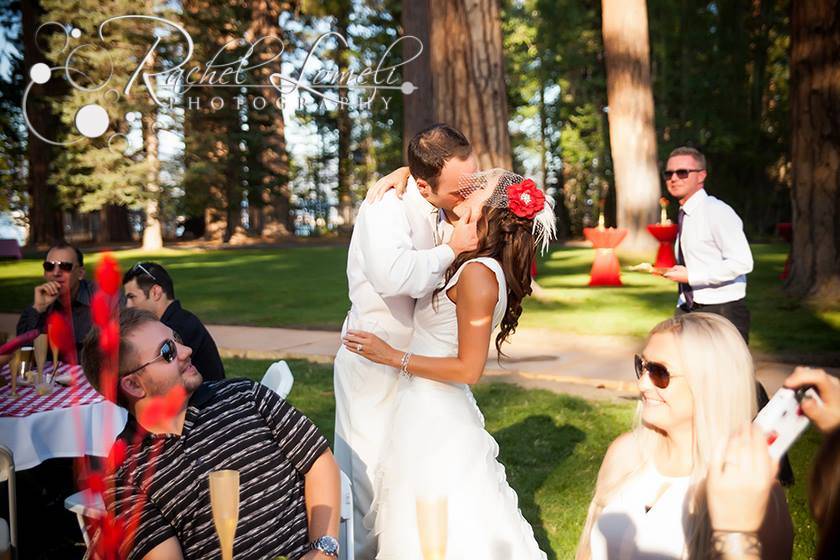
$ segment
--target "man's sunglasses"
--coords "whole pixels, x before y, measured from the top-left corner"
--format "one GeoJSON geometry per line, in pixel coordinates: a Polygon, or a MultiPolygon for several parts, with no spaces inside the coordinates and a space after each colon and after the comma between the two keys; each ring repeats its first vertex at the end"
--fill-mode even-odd
{"type": "Polygon", "coordinates": [[[666,170],[662,172],[663,177],[666,181],[671,179],[671,178],[675,173],[678,179],[686,179],[691,173],[695,172],[704,171],[701,169],[678,169],[676,170],[666,170]]]}
{"type": "Polygon", "coordinates": [[[174,333],[172,338],[165,340],[160,346],[158,355],[154,358],[138,367],[131,370],[120,375],[122,377],[135,373],[156,362],[162,359],[168,363],[172,363],[178,356],[176,341],[179,344],[181,341],[180,337],[174,333]]]}
{"type": "Polygon", "coordinates": [[[668,388],[671,377],[681,377],[670,373],[665,365],[655,362],[648,361],[639,354],[635,354],[634,359],[635,372],[638,379],[641,379],[642,375],[646,372],[654,386],[663,389],[668,388]]]}
{"type": "Polygon", "coordinates": [[[158,281],[156,277],[141,263],[137,262],[132,268],[132,272],[138,270],[144,273],[150,277],[156,282],[158,281]]]}
{"type": "Polygon", "coordinates": [[[44,271],[48,272],[52,272],[57,265],[60,270],[67,272],[72,271],[75,265],[73,262],[61,261],[43,261],[43,267],[44,271]]]}

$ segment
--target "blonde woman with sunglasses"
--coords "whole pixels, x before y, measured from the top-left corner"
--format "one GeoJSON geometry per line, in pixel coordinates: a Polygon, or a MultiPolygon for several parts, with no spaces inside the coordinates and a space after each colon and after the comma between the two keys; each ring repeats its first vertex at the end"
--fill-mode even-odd
{"type": "Polygon", "coordinates": [[[600,468],[595,491],[576,556],[577,560],[589,560],[750,558],[749,553],[765,559],[789,559],[792,551],[792,526],[782,488],[775,483],[763,523],[755,538],[743,540],[745,549],[739,556],[720,555],[716,551],[705,495],[707,471],[716,449],[725,444],[731,434],[753,419],[755,411],[755,385],[752,358],[738,330],[726,318],[706,313],[693,313],[666,320],[653,328],[643,352],[634,358],[640,396],[634,430],[622,435],[611,444],[600,468]]]}

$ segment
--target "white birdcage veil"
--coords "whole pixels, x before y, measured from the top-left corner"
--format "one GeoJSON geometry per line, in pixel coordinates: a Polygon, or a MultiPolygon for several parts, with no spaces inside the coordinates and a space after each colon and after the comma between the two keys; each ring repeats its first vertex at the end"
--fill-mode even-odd
{"type": "Polygon", "coordinates": [[[459,180],[458,186],[459,194],[466,198],[486,189],[493,189],[483,206],[498,208],[508,208],[519,216],[528,217],[533,220],[533,227],[532,231],[541,253],[547,251],[550,241],[556,237],[556,221],[553,207],[555,202],[549,197],[545,196],[533,181],[510,171],[499,168],[492,169],[462,176],[459,180]],[[518,198],[513,205],[517,210],[513,210],[509,196],[512,187],[518,192],[514,193],[518,198]],[[539,198],[543,199],[542,208],[535,208],[539,198]],[[521,213],[523,208],[527,208],[532,211],[525,216],[521,213]],[[523,185],[530,185],[534,188],[519,188],[523,185]]]}

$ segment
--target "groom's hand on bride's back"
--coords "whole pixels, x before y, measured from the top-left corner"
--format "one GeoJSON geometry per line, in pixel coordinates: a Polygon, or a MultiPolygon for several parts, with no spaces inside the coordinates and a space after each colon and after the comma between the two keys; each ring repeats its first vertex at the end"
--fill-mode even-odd
{"type": "Polygon", "coordinates": [[[448,244],[456,256],[464,252],[471,251],[477,248],[478,242],[475,217],[468,206],[458,221],[454,225],[453,234],[448,244]]]}
{"type": "Polygon", "coordinates": [[[409,168],[406,166],[399,168],[376,181],[372,187],[368,191],[365,200],[370,204],[382,199],[389,189],[393,188],[397,195],[401,199],[407,187],[408,180],[410,175],[409,168]]]}

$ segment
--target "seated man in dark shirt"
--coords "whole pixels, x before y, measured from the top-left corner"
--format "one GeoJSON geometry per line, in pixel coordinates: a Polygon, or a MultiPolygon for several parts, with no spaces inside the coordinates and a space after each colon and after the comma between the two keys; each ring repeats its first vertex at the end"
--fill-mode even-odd
{"type": "MultiPolygon", "coordinates": [[[[220,549],[212,518],[208,476],[213,471],[231,469],[240,472],[239,516],[233,549],[237,560],[275,558],[283,554],[291,559],[326,560],[337,556],[340,502],[340,474],[327,442],[311,421],[266,387],[248,380],[227,380],[205,383],[191,361],[191,350],[177,341],[176,334],[148,311],[124,309],[120,318],[120,342],[116,400],[129,408],[129,420],[107,463],[116,465],[104,480],[104,500],[109,511],[126,530],[116,541],[120,558],[147,559],[218,558],[220,549]]],[[[86,340],[81,360],[85,374],[92,385],[105,394],[101,382],[103,363],[99,353],[98,330],[94,329],[86,340]]],[[[115,541],[98,534],[96,547],[115,541]]]]}
{"type": "MultiPolygon", "coordinates": [[[[77,352],[81,349],[82,342],[92,327],[90,307],[94,290],[92,284],[84,278],[85,274],[83,255],[79,249],[65,242],[59,242],[48,250],[43,265],[45,283],[35,286],[33,304],[22,312],[16,327],[17,335],[35,329],[46,332],[47,318],[51,310],[67,314],[68,320],[71,316],[77,352]]],[[[75,356],[61,356],[64,361],[75,360],[75,356]]]]}
{"type": "Polygon", "coordinates": [[[219,380],[224,378],[224,368],[216,344],[207,329],[193,313],[181,307],[179,300],[175,299],[173,282],[166,270],[159,264],[151,262],[139,262],[124,274],[122,283],[126,299],[126,306],[130,308],[134,307],[150,311],[163,323],[180,335],[185,345],[191,347],[193,362],[205,381],[219,380]]]}

